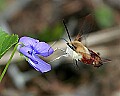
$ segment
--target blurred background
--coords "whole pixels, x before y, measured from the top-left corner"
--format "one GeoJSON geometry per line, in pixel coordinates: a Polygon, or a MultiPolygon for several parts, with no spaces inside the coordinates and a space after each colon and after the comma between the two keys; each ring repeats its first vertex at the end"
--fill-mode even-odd
{"type": "MultiPolygon", "coordinates": [[[[28,36],[41,40],[39,41],[44,41],[52,45],[54,41],[57,41],[53,48],[59,48],[66,49],[66,45],[64,41],[59,38],[64,38],[69,40],[63,25],[62,20],[64,19],[69,30],[72,39],[74,39],[76,35],[80,32],[83,38],[82,41],[87,47],[97,52],[99,52],[102,58],[107,58],[111,60],[111,62],[105,64],[99,68],[95,68],[91,65],[86,65],[80,62],[78,63],[79,69],[75,64],[71,57],[65,58],[60,58],[60,59],[50,63],[52,67],[51,71],[44,74],[36,71],[32,68],[30,66],[24,59],[20,57],[18,52],[16,52],[14,57],[12,61],[4,78],[0,84],[0,96],[120,96],[120,52],[120,0],[0,0],[0,25],[4,30],[10,34],[14,33],[19,35],[19,37],[24,36],[28,36]]],[[[3,57],[0,61],[0,74],[4,68],[6,63],[10,56],[12,50],[9,50],[3,57]]],[[[41,58],[48,62],[65,53],[57,51],[48,58],[41,58]]]]}

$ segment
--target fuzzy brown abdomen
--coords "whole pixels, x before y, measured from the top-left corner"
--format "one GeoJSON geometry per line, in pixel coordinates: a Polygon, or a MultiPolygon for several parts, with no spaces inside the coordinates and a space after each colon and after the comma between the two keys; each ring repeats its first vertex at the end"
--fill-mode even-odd
{"type": "Polygon", "coordinates": [[[95,66],[93,67],[100,67],[102,65],[101,60],[101,59],[98,54],[91,50],[89,50],[90,54],[88,59],[88,57],[85,56],[87,55],[83,55],[83,57],[80,61],[86,64],[90,64],[95,66]]]}

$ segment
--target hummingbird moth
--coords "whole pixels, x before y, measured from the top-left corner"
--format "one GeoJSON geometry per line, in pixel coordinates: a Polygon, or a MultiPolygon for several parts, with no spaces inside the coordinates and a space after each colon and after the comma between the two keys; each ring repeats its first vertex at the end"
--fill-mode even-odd
{"type": "Polygon", "coordinates": [[[79,61],[85,64],[93,65],[95,67],[100,67],[100,66],[104,64],[102,63],[106,63],[111,60],[107,59],[103,59],[101,58],[99,53],[97,53],[94,51],[90,49],[83,45],[83,43],[81,41],[82,37],[79,33],[73,41],[71,40],[69,32],[65,23],[63,19],[63,23],[65,28],[68,35],[68,37],[70,41],[70,42],[65,43],[67,44],[67,48],[65,53],[73,58],[76,62],[76,64],[78,60],[79,61]]]}
{"type": "MultiPolygon", "coordinates": [[[[62,38],[60,39],[64,39],[62,40],[66,41],[67,46],[66,50],[60,49],[61,48],[57,48],[53,51],[56,51],[58,49],[64,52],[65,54],[58,57],[51,61],[49,62],[52,62],[58,59],[59,59],[64,56],[64,57],[68,57],[69,56],[73,58],[73,60],[77,61],[76,62],[76,65],[79,67],[77,64],[78,60],[79,61],[85,64],[93,65],[95,67],[99,67],[105,63],[109,62],[107,61],[112,61],[108,59],[104,59],[100,57],[100,54],[88,48],[80,41],[82,41],[82,37],[79,32],[78,34],[74,40],[72,41],[68,30],[64,20],[63,19],[63,23],[67,33],[68,37],[70,41],[68,42],[66,39],[62,38]]],[[[90,26],[87,26],[88,29],[89,27],[88,31],[90,31],[90,26]]],[[[86,18],[89,20],[90,20],[90,18],[86,18]]],[[[55,44],[54,42],[53,46],[55,44]]],[[[83,29],[82,32],[84,31],[83,29]]],[[[85,30],[85,27],[84,28],[85,30]]]]}

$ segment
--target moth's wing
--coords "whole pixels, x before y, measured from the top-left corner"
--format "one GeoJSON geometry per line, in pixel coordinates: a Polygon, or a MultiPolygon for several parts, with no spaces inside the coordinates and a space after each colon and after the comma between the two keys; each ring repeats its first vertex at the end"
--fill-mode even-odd
{"type": "Polygon", "coordinates": [[[88,49],[91,55],[91,56],[95,56],[100,57],[100,53],[97,53],[90,49],[88,49]]]}
{"type": "MultiPolygon", "coordinates": [[[[91,32],[94,27],[95,23],[95,22],[92,15],[90,14],[86,16],[84,21],[82,25],[80,23],[80,27],[81,27],[77,36],[75,39],[75,40],[79,40],[81,42],[84,38],[86,41],[87,36],[88,38],[89,32],[91,32]]],[[[85,40],[85,45],[87,45],[86,42],[85,40]]]]}
{"type": "Polygon", "coordinates": [[[95,25],[95,21],[92,15],[90,14],[88,15],[85,17],[84,16],[85,20],[84,19],[83,23],[81,27],[81,30],[80,31],[81,35],[86,34],[87,34],[93,30],[93,26],[95,25]]]}
{"type": "Polygon", "coordinates": [[[110,59],[102,58],[102,63],[107,63],[112,61],[110,59]]]}
{"type": "Polygon", "coordinates": [[[78,34],[74,40],[74,41],[78,41],[81,42],[82,38],[82,37],[79,32],[78,34]]]}

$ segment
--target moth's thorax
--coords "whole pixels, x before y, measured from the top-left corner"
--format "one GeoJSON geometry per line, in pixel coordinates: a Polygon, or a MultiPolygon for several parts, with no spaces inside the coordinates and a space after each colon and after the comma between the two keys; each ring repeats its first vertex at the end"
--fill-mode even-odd
{"type": "Polygon", "coordinates": [[[81,52],[85,53],[90,54],[89,51],[81,42],[77,41],[73,41],[72,43],[71,41],[71,45],[74,45],[76,48],[76,50],[74,50],[78,53],[81,52]]]}
{"type": "Polygon", "coordinates": [[[83,56],[81,53],[83,53],[90,54],[88,50],[81,42],[77,41],[72,41],[74,42],[70,42],[68,45],[70,46],[67,46],[66,53],[70,55],[73,59],[80,60],[84,57],[83,56]],[[73,46],[74,50],[70,47],[71,46],[73,46]]]}
{"type": "Polygon", "coordinates": [[[82,55],[78,53],[77,53],[72,49],[68,46],[67,45],[66,53],[74,59],[77,60],[77,61],[82,59],[82,55]]]}

